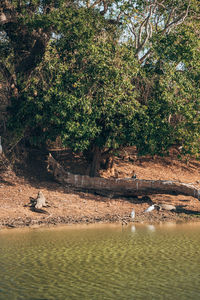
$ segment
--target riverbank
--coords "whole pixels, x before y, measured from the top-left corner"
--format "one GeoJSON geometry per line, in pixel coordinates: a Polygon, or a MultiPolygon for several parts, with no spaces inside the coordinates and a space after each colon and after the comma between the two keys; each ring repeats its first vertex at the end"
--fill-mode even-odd
{"type": "MultiPolygon", "coordinates": [[[[111,198],[84,192],[77,191],[71,187],[64,187],[57,183],[41,169],[36,163],[32,162],[31,166],[29,165],[26,170],[22,168],[14,171],[10,169],[1,168],[0,179],[0,228],[31,227],[46,226],[62,224],[85,224],[101,222],[105,223],[110,222],[119,222],[123,225],[132,221],[130,215],[133,208],[136,214],[134,222],[156,223],[170,221],[179,222],[200,221],[200,201],[192,197],[164,195],[153,195],[149,197],[127,198],[111,198]],[[31,197],[36,199],[38,191],[42,191],[49,205],[43,214],[33,211],[28,205],[31,197]],[[152,203],[162,203],[171,204],[179,207],[178,212],[162,211],[153,210],[150,214],[143,211],[152,203]]],[[[116,158],[114,163],[115,173],[120,178],[129,177],[134,171],[139,179],[168,180],[176,180],[186,183],[191,183],[200,189],[200,162],[193,160],[186,162],[177,160],[175,155],[167,158],[142,158],[131,161],[128,159],[116,158]]],[[[106,177],[112,176],[108,172],[102,171],[101,176],[106,177]]],[[[69,158],[64,161],[69,161],[69,158]]]]}

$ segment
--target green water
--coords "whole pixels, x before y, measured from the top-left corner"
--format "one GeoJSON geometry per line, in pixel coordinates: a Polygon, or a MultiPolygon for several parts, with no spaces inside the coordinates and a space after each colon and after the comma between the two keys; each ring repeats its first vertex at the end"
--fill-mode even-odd
{"type": "Polygon", "coordinates": [[[68,227],[48,229],[14,230],[0,231],[0,300],[18,299],[33,300],[53,299],[58,300],[63,299],[95,299],[145,299],[172,299],[191,300],[200,299],[200,224],[192,224],[178,225],[172,224],[152,226],[135,224],[135,226],[107,225],[102,225],[75,227],[68,227]]]}

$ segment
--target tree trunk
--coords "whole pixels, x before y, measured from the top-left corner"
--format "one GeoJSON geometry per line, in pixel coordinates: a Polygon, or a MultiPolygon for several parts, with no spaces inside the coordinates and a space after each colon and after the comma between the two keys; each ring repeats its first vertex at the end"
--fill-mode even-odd
{"type": "Polygon", "coordinates": [[[113,156],[110,155],[110,156],[106,158],[105,167],[106,170],[111,169],[113,168],[114,162],[113,156]]]}
{"type": "Polygon", "coordinates": [[[53,175],[56,180],[63,184],[67,184],[73,186],[82,190],[85,190],[105,195],[122,196],[136,196],[156,194],[161,194],[182,195],[191,196],[200,200],[200,191],[194,186],[190,184],[187,184],[174,181],[158,180],[142,180],[129,178],[119,179],[109,179],[93,177],[79,175],[75,175],[65,171],[63,168],[50,154],[48,158],[48,169],[53,175]]]}
{"type": "Polygon", "coordinates": [[[110,156],[109,154],[105,161],[104,168],[104,169],[109,171],[110,175],[110,176],[114,176],[115,174],[114,164],[114,160],[113,155],[110,154],[110,156]]]}
{"type": "Polygon", "coordinates": [[[101,152],[98,146],[94,146],[92,150],[91,162],[90,166],[89,175],[91,177],[98,177],[99,173],[100,165],[101,156],[101,152]]]}

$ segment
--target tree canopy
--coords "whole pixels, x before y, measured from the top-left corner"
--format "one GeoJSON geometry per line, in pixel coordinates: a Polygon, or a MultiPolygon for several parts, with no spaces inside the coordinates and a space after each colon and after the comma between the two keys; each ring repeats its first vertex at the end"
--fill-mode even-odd
{"type": "Polygon", "coordinates": [[[199,8],[196,0],[188,1],[171,0],[167,1],[148,0],[122,1],[26,1],[13,1],[3,0],[0,13],[0,51],[2,59],[0,63],[0,78],[10,106],[10,116],[7,125],[9,132],[14,132],[17,139],[26,138],[33,144],[41,145],[50,140],[55,140],[59,135],[64,146],[68,146],[74,151],[83,152],[91,164],[91,176],[97,175],[101,157],[112,153],[116,150],[128,145],[135,145],[140,154],[164,154],[173,145],[183,146],[183,153],[198,154],[200,142],[199,53],[200,49],[199,34],[199,8]]]}

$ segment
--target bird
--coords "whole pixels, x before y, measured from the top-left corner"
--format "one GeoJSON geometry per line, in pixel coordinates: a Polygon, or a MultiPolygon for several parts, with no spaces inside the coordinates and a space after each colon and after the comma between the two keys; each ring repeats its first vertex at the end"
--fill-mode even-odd
{"type": "Polygon", "coordinates": [[[131,213],[131,218],[134,219],[135,217],[135,213],[134,208],[131,213]]]}
{"type": "Polygon", "coordinates": [[[154,204],[150,206],[143,212],[146,213],[153,211],[155,208],[155,204],[154,204]]]}
{"type": "Polygon", "coordinates": [[[1,135],[0,137],[0,156],[3,152],[3,149],[1,143],[1,135]]]}

